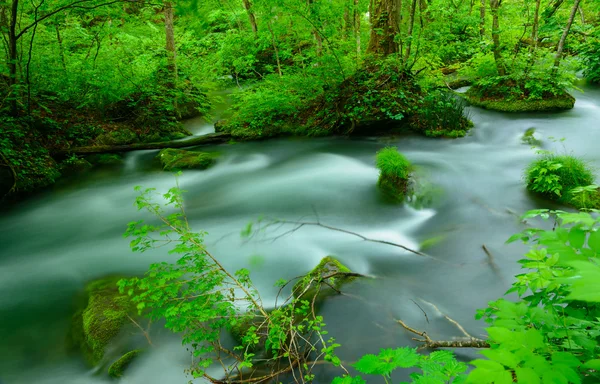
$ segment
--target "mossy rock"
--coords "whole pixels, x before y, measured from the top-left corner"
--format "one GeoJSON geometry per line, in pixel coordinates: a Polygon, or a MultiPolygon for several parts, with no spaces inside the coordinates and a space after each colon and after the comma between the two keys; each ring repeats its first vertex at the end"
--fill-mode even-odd
{"type": "Polygon", "coordinates": [[[87,157],[86,160],[90,162],[93,165],[121,165],[124,161],[123,156],[116,154],[95,154],[87,157]]]}
{"type": "Polygon", "coordinates": [[[168,148],[160,151],[157,157],[161,163],[164,170],[170,171],[178,169],[207,169],[216,163],[216,155],[211,153],[187,151],[188,150],[174,149],[168,148]]]}
{"type": "Polygon", "coordinates": [[[143,351],[138,349],[127,353],[122,356],[112,364],[109,366],[108,370],[109,377],[118,378],[122,377],[125,371],[129,366],[133,360],[137,358],[143,351]]]}
{"type": "Polygon", "coordinates": [[[139,141],[138,137],[136,133],[128,129],[121,129],[109,132],[99,135],[95,140],[96,144],[101,145],[124,145],[134,143],[139,141]]]}
{"type": "Polygon", "coordinates": [[[87,284],[84,291],[84,299],[81,307],[73,314],[70,336],[71,345],[80,349],[88,363],[93,366],[97,365],[104,357],[106,347],[120,332],[123,327],[128,323],[128,316],[136,316],[135,306],[127,295],[119,294],[117,283],[122,277],[112,276],[92,281],[87,284]]]}
{"type": "Polygon", "coordinates": [[[223,132],[227,131],[226,130],[226,127],[228,123],[229,122],[225,119],[223,119],[216,121],[214,124],[214,129],[216,133],[223,132]]]}
{"type": "Polygon", "coordinates": [[[80,173],[92,168],[92,164],[85,159],[79,158],[71,158],[73,159],[68,159],[64,161],[60,165],[60,170],[61,174],[66,175],[72,175],[80,173]]]}
{"type": "Polygon", "coordinates": [[[554,96],[550,98],[534,100],[522,99],[483,98],[480,95],[480,91],[474,86],[462,95],[471,104],[486,109],[495,110],[505,112],[537,112],[556,111],[572,109],[575,103],[575,98],[566,92],[562,94],[554,96]]]}
{"type": "Polygon", "coordinates": [[[349,283],[355,280],[357,275],[354,273],[333,256],[327,256],[322,259],[318,265],[293,286],[293,297],[311,301],[322,299],[333,294],[339,293],[344,285],[349,283]]]}

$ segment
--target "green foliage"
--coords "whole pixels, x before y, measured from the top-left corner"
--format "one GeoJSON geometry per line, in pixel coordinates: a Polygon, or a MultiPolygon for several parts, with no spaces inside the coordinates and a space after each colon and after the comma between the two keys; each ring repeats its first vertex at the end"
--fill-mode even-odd
{"type": "Polygon", "coordinates": [[[481,352],[489,360],[477,360],[472,363],[477,367],[469,374],[468,383],[512,383],[515,376],[520,383],[581,383],[583,377],[591,377],[598,381],[597,371],[589,369],[596,364],[599,351],[597,339],[600,335],[599,308],[595,303],[600,299],[596,290],[598,274],[597,258],[600,253],[600,219],[587,213],[570,213],[543,209],[526,213],[522,219],[531,219],[537,217],[556,219],[554,230],[528,229],[510,238],[509,242],[519,240],[529,243],[533,247],[520,262],[525,272],[516,276],[517,280],[506,293],[517,293],[521,301],[515,303],[502,299],[490,303],[488,308],[478,311],[477,318],[484,318],[491,327],[487,329],[491,349],[481,352]]]}
{"type": "MultiPolygon", "coordinates": [[[[362,374],[383,376],[386,382],[389,383],[392,372],[399,368],[418,368],[422,372],[416,372],[411,374],[411,383],[420,384],[430,384],[463,383],[466,377],[465,373],[467,369],[467,365],[456,360],[452,352],[446,351],[436,351],[427,356],[418,354],[414,348],[405,347],[394,349],[382,349],[378,355],[366,354],[357,362],[352,366],[362,374]]],[[[337,378],[332,381],[332,384],[355,384],[366,383],[361,376],[346,376],[341,378],[337,378]]]]}
{"type": "Polygon", "coordinates": [[[579,208],[593,208],[597,207],[598,198],[597,187],[593,185],[594,181],[594,174],[587,164],[583,161],[571,155],[558,155],[545,151],[539,151],[540,157],[530,165],[525,172],[525,176],[527,183],[527,188],[534,192],[539,193],[551,199],[573,205],[579,208]]]}
{"type": "MultiPolygon", "coordinates": [[[[136,305],[139,312],[154,320],[164,319],[166,328],[182,335],[182,342],[193,350],[194,363],[189,372],[195,377],[205,376],[212,381],[217,380],[207,375],[206,369],[218,360],[223,369],[223,376],[227,377],[263,366],[265,361],[261,357],[261,350],[267,353],[270,361],[299,366],[305,379],[311,377],[311,367],[305,362],[310,353],[338,367],[341,363],[334,350],[339,346],[334,339],[326,339],[323,318],[314,312],[314,301],[290,297],[280,306],[268,311],[263,306],[258,292],[251,282],[249,271],[244,268],[231,273],[205,247],[203,241],[205,233],[196,233],[191,231],[183,209],[182,191],[178,188],[173,188],[166,193],[158,196],[167,202],[164,207],[153,201],[156,190],[135,188],[142,192],[135,202],[138,209],[146,209],[160,220],[157,224],[146,224],[140,221],[130,223],[124,236],[132,237],[131,250],[143,252],[154,247],[170,244],[174,245],[169,254],[177,255],[177,260],[152,264],[144,277],[123,280],[119,282],[120,291],[128,294],[136,305]],[[221,335],[227,331],[239,334],[238,345],[223,345],[221,335]],[[231,360],[221,359],[222,354],[227,355],[231,360]]],[[[267,363],[266,369],[276,369],[267,363]]]]}
{"type": "Polygon", "coordinates": [[[595,36],[589,39],[587,43],[582,50],[581,57],[583,58],[584,70],[584,74],[586,78],[590,81],[594,83],[600,83],[600,31],[598,31],[595,36]]]}
{"type": "Polygon", "coordinates": [[[411,124],[415,130],[422,132],[429,137],[446,137],[455,138],[465,136],[467,131],[473,126],[465,109],[466,103],[460,98],[446,91],[433,90],[426,93],[422,100],[420,107],[411,124]]]}

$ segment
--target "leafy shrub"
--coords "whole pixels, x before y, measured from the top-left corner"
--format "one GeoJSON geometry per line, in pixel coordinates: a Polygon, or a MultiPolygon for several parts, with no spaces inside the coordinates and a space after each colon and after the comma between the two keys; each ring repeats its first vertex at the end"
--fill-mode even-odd
{"type": "MultiPolygon", "coordinates": [[[[394,349],[382,349],[378,355],[366,354],[357,362],[352,366],[362,374],[383,376],[386,383],[388,383],[392,372],[399,368],[419,368],[422,372],[416,372],[411,374],[412,383],[425,383],[434,384],[455,383],[464,382],[466,375],[463,374],[467,369],[467,364],[457,361],[452,352],[448,351],[436,351],[427,356],[418,354],[416,348],[405,347],[394,349]]],[[[368,383],[361,376],[346,376],[342,378],[335,378],[331,384],[364,384],[368,383]]]]}
{"type": "Polygon", "coordinates": [[[456,138],[465,136],[467,131],[472,125],[465,110],[466,104],[464,100],[457,97],[446,91],[435,90],[428,93],[424,96],[420,107],[411,123],[412,128],[420,132],[424,132],[426,136],[433,137],[443,136],[456,138]]]}
{"type": "Polygon", "coordinates": [[[532,163],[526,170],[525,175],[528,189],[534,192],[539,193],[551,199],[577,206],[585,202],[587,196],[581,194],[588,191],[579,189],[594,184],[594,176],[587,164],[580,159],[570,155],[558,155],[545,151],[540,151],[541,157],[532,163]]]}
{"type": "Polygon", "coordinates": [[[378,184],[382,191],[395,200],[400,201],[407,195],[408,189],[408,181],[412,167],[409,161],[394,147],[388,147],[378,151],[376,159],[376,165],[380,172],[378,184]]]}

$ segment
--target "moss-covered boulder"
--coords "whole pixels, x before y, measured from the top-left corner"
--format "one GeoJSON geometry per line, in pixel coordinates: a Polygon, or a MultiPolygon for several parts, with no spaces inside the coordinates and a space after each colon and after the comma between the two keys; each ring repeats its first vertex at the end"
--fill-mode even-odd
{"type": "Polygon", "coordinates": [[[120,294],[116,283],[122,278],[117,275],[92,281],[86,285],[79,309],[73,314],[70,336],[70,345],[80,349],[86,361],[93,366],[97,365],[104,357],[107,346],[121,331],[123,327],[129,323],[129,316],[136,316],[135,306],[127,295],[120,294]]]}
{"type": "Polygon", "coordinates": [[[138,349],[126,353],[122,356],[112,364],[109,366],[108,370],[109,377],[118,378],[122,377],[126,369],[128,368],[132,361],[136,359],[143,351],[138,349]]]}
{"type": "Polygon", "coordinates": [[[572,109],[575,103],[575,98],[565,91],[547,95],[541,99],[537,99],[525,97],[511,97],[497,92],[485,91],[477,86],[473,86],[467,92],[463,94],[464,98],[472,105],[487,109],[508,112],[537,112],[556,111],[572,109]]]}
{"type": "Polygon", "coordinates": [[[178,149],[167,148],[160,151],[157,157],[161,163],[164,170],[170,171],[178,169],[206,169],[215,164],[216,160],[216,154],[201,152],[196,152],[178,149]]]}
{"type": "Polygon", "coordinates": [[[294,285],[293,290],[293,297],[311,301],[316,299],[317,301],[333,294],[340,293],[342,286],[355,280],[358,275],[354,273],[333,256],[330,255],[323,258],[318,265],[294,285]]]}
{"type": "Polygon", "coordinates": [[[121,129],[113,131],[104,133],[95,138],[95,143],[99,145],[124,145],[134,143],[140,141],[136,133],[128,129],[121,129]]]}

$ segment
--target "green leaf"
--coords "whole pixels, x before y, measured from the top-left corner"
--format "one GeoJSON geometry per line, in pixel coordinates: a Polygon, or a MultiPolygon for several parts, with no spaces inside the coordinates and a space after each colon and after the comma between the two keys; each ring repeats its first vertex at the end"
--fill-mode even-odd
{"type": "Polygon", "coordinates": [[[523,368],[519,367],[515,369],[515,371],[517,378],[517,382],[521,384],[538,384],[542,381],[540,381],[540,377],[538,375],[533,369],[529,368],[523,368]]]}
{"type": "Polygon", "coordinates": [[[569,242],[571,246],[577,249],[578,249],[582,248],[585,241],[586,234],[587,232],[577,227],[573,227],[569,233],[569,242]]]}

